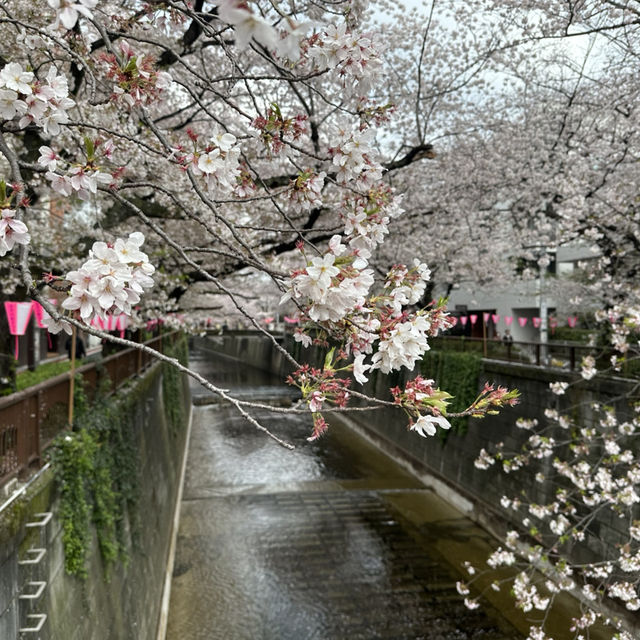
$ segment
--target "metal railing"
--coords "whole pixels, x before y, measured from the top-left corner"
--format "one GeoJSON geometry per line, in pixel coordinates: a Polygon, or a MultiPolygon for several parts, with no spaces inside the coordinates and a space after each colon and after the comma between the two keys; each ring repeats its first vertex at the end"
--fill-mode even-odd
{"type": "MultiPolygon", "coordinates": [[[[608,369],[611,356],[618,352],[610,348],[595,347],[584,344],[559,341],[550,341],[545,344],[538,342],[505,342],[500,340],[454,336],[440,336],[430,340],[432,348],[440,348],[449,350],[475,352],[487,358],[514,363],[542,366],[569,371],[575,371],[579,369],[583,358],[590,355],[597,359],[598,365],[608,369]]],[[[636,367],[623,367],[621,374],[637,377],[639,372],[636,367]]]]}
{"type": "MultiPolygon", "coordinates": [[[[67,372],[19,392],[0,398],[0,487],[12,478],[24,473],[30,468],[38,468],[43,462],[42,453],[57,434],[69,427],[68,420],[71,373],[67,372]]],[[[90,400],[103,381],[107,379],[112,393],[128,379],[143,372],[153,361],[152,355],[131,347],[94,362],[76,368],[74,373],[83,377],[84,389],[90,400]]],[[[152,338],[143,344],[162,352],[163,343],[174,341],[177,331],[152,338]]]]}

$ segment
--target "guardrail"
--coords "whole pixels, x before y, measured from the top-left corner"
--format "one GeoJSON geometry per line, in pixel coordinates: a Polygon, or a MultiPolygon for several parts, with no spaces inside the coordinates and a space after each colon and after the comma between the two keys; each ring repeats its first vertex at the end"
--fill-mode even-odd
{"type": "MultiPolygon", "coordinates": [[[[459,351],[472,351],[489,358],[508,362],[542,366],[570,371],[575,371],[581,367],[582,358],[590,355],[597,359],[598,367],[606,368],[610,367],[610,357],[618,352],[610,348],[595,347],[583,344],[557,341],[550,341],[546,343],[513,341],[507,342],[501,340],[454,336],[439,336],[430,340],[431,348],[440,348],[459,351]]],[[[637,377],[640,373],[637,368],[623,365],[622,370],[615,375],[629,375],[637,377]]]]}
{"type": "MultiPolygon", "coordinates": [[[[29,469],[41,466],[43,452],[56,435],[68,427],[69,400],[71,375],[69,371],[19,392],[0,398],[0,486],[29,469]]],[[[132,376],[141,374],[154,361],[152,356],[138,349],[130,348],[113,354],[98,361],[86,364],[77,368],[74,373],[82,375],[85,389],[90,399],[105,378],[109,379],[112,393],[132,376]]],[[[163,343],[173,342],[178,332],[171,332],[150,339],[143,344],[162,352],[163,343]]]]}

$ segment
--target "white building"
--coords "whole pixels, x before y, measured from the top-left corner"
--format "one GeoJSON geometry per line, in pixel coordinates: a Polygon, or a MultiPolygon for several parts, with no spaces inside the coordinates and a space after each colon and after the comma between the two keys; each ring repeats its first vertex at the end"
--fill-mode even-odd
{"type": "Polygon", "coordinates": [[[571,246],[546,251],[551,261],[542,276],[532,280],[514,279],[513,283],[499,289],[494,285],[481,286],[471,282],[464,282],[454,286],[449,295],[448,309],[454,315],[468,318],[464,327],[460,321],[453,333],[481,338],[486,330],[486,338],[494,338],[498,333],[501,338],[508,329],[514,341],[529,342],[546,341],[542,333],[545,328],[545,313],[548,321],[547,330],[552,331],[556,323],[560,326],[567,326],[567,319],[574,318],[584,309],[571,302],[577,286],[573,275],[578,273],[578,264],[598,257],[591,248],[584,246],[571,246]],[[473,323],[471,316],[475,316],[477,322],[473,323]]]}

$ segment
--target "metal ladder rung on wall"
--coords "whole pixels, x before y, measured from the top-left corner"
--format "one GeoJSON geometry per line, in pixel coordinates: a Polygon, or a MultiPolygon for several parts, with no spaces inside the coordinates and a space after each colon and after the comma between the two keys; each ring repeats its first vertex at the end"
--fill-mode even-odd
{"type": "Polygon", "coordinates": [[[23,627],[19,629],[19,633],[35,633],[40,632],[44,624],[47,619],[47,614],[29,614],[26,616],[30,622],[35,619],[35,623],[33,626],[23,627]]]}
{"type": "Polygon", "coordinates": [[[49,522],[53,516],[53,512],[44,512],[40,513],[36,513],[35,516],[42,519],[27,523],[25,526],[29,528],[38,527],[45,527],[49,522]]]}
{"type": "MultiPolygon", "coordinates": [[[[21,593],[18,597],[19,601],[34,603],[41,597],[47,586],[47,581],[37,581],[34,580],[25,582],[24,589],[29,591],[26,593],[21,593]]],[[[42,629],[48,617],[46,613],[30,613],[25,616],[26,620],[25,625],[19,629],[19,634],[26,634],[39,633],[42,629]]],[[[40,564],[46,553],[46,549],[39,547],[32,547],[26,551],[25,557],[17,563],[26,568],[30,566],[34,567],[40,564]]],[[[52,512],[35,513],[36,520],[26,523],[26,528],[37,528],[44,529],[51,520],[53,516],[52,512]]]]}
{"type": "Polygon", "coordinates": [[[32,593],[23,593],[19,595],[19,599],[34,600],[38,599],[42,594],[47,585],[47,581],[30,581],[25,584],[29,587],[34,587],[37,589],[32,593]]]}
{"type": "Polygon", "coordinates": [[[46,549],[42,548],[30,548],[25,552],[31,556],[18,561],[18,565],[35,565],[40,563],[46,553],[46,549]]]}

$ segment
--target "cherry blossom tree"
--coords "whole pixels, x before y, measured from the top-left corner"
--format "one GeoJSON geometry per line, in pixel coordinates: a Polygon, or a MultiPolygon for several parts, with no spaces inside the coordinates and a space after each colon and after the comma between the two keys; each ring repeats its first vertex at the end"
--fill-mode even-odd
{"type": "MultiPolygon", "coordinates": [[[[638,291],[629,285],[637,273],[639,243],[637,206],[638,106],[638,3],[633,0],[532,0],[526,3],[488,1],[411,3],[217,1],[10,0],[0,6],[0,264],[4,292],[38,299],[50,316],[50,331],[69,331],[74,327],[142,349],[148,348],[106,335],[90,325],[110,313],[128,313],[139,323],[175,312],[220,319],[232,313],[279,345],[258,320],[263,292],[300,320],[296,341],[329,347],[323,368],[314,369],[287,356],[314,424],[312,439],[324,433],[326,409],[345,407],[372,370],[412,369],[436,334],[450,325],[443,301],[431,303],[434,285],[449,287],[465,278],[497,283],[512,279],[515,261],[534,258],[529,248],[585,242],[598,248],[598,258],[575,284],[575,295],[601,307],[606,334],[620,353],[613,368],[632,358],[637,345],[638,291]],[[47,286],[64,295],[58,309],[48,302],[47,286]]],[[[637,564],[636,462],[632,448],[618,441],[637,434],[636,419],[620,419],[606,410],[596,428],[572,425],[563,441],[535,431],[525,453],[483,452],[479,464],[521,465],[575,444],[577,457],[558,456],[557,472],[567,491],[534,513],[549,526],[538,546],[510,541],[489,564],[525,563],[513,588],[521,608],[546,608],[553,598],[532,589],[532,570],[548,563],[552,591],[569,589],[569,570],[584,576],[585,620],[576,622],[576,638],[607,597],[636,605],[638,584],[616,575],[637,564]],[[629,541],[610,573],[591,575],[599,564],[576,567],[561,546],[586,530],[570,507],[580,499],[588,508],[621,510],[629,520],[629,541]],[[592,464],[591,442],[609,455],[592,464]]],[[[415,434],[426,436],[448,427],[447,392],[418,376],[385,400],[366,398],[368,402],[399,407],[415,434]]],[[[516,402],[516,393],[487,385],[465,414],[481,416],[516,402]]],[[[236,398],[173,362],[233,405],[256,427],[287,446],[250,415],[253,404],[236,398]]],[[[565,429],[561,412],[547,416],[554,429],[565,429]]],[[[596,362],[584,361],[583,377],[595,375],[596,362]]],[[[530,638],[544,638],[544,624],[536,624],[530,638]]],[[[520,536],[536,537],[525,523],[520,536]]]]}
{"type": "MultiPolygon", "coordinates": [[[[402,198],[386,176],[432,155],[432,145],[424,142],[424,133],[402,141],[388,125],[395,110],[383,78],[386,44],[371,28],[378,16],[357,3],[276,5],[235,1],[164,3],[51,0],[36,13],[33,4],[16,1],[3,6],[0,21],[4,41],[13,43],[0,68],[1,113],[0,154],[3,158],[1,249],[9,272],[5,291],[17,287],[44,305],[49,330],[71,332],[73,325],[103,336],[92,325],[112,313],[124,313],[142,320],[179,309],[193,285],[202,285],[234,307],[247,323],[264,332],[254,311],[258,293],[245,290],[250,278],[264,288],[265,278],[301,320],[297,341],[334,345],[322,371],[310,371],[286,354],[296,370],[292,377],[314,417],[314,439],[327,428],[320,409],[328,404],[344,405],[349,397],[349,371],[362,383],[370,370],[412,369],[433,336],[450,324],[442,301],[417,310],[431,276],[428,266],[419,259],[391,266],[376,277],[375,254],[402,211],[402,198]],[[59,309],[54,308],[43,293],[47,286],[65,294],[59,309]],[[242,288],[230,275],[248,274],[242,288]]],[[[421,434],[432,433],[434,424],[447,428],[445,397],[426,380],[418,393],[411,389],[386,403],[403,405],[411,425],[421,434]]],[[[500,389],[481,395],[486,410],[515,402],[516,393],[500,389]]]]}
{"type": "MultiPolygon", "coordinates": [[[[505,38],[492,59],[494,75],[483,93],[478,87],[475,102],[451,112],[446,133],[453,141],[440,143],[437,156],[418,176],[415,166],[407,169],[423,187],[404,220],[417,223],[399,230],[398,237],[421,237],[439,252],[437,275],[446,286],[468,278],[477,282],[514,283],[513,262],[537,259],[530,246],[553,248],[577,243],[594,249],[595,259],[578,272],[571,286],[572,304],[596,308],[599,335],[593,335],[594,355],[584,359],[580,378],[551,384],[549,407],[539,420],[521,420],[518,425],[526,434],[522,450],[507,451],[501,442],[479,455],[477,467],[535,476],[542,488],[504,496],[502,505],[513,526],[501,547],[487,561],[489,571],[506,566],[514,568],[511,580],[490,582],[489,589],[512,591],[515,605],[531,617],[530,639],[550,638],[546,620],[560,593],[569,591],[578,598],[582,613],[569,621],[562,637],[587,638],[596,626],[609,628],[611,637],[629,639],[638,635],[630,613],[638,609],[638,465],[635,442],[639,430],[633,394],[610,403],[598,398],[582,409],[562,401],[569,388],[598,375],[617,375],[631,371],[639,356],[638,289],[634,282],[639,262],[637,203],[638,105],[635,70],[638,48],[638,4],[633,2],[539,2],[527,3],[491,3],[505,38]],[[599,543],[597,529],[613,517],[621,533],[599,543]],[[618,353],[608,362],[598,359],[596,345],[613,347],[618,353]]],[[[458,584],[470,607],[477,606],[478,567],[469,567],[470,579],[458,584]]],[[[392,236],[385,250],[402,251],[392,236]]]]}

